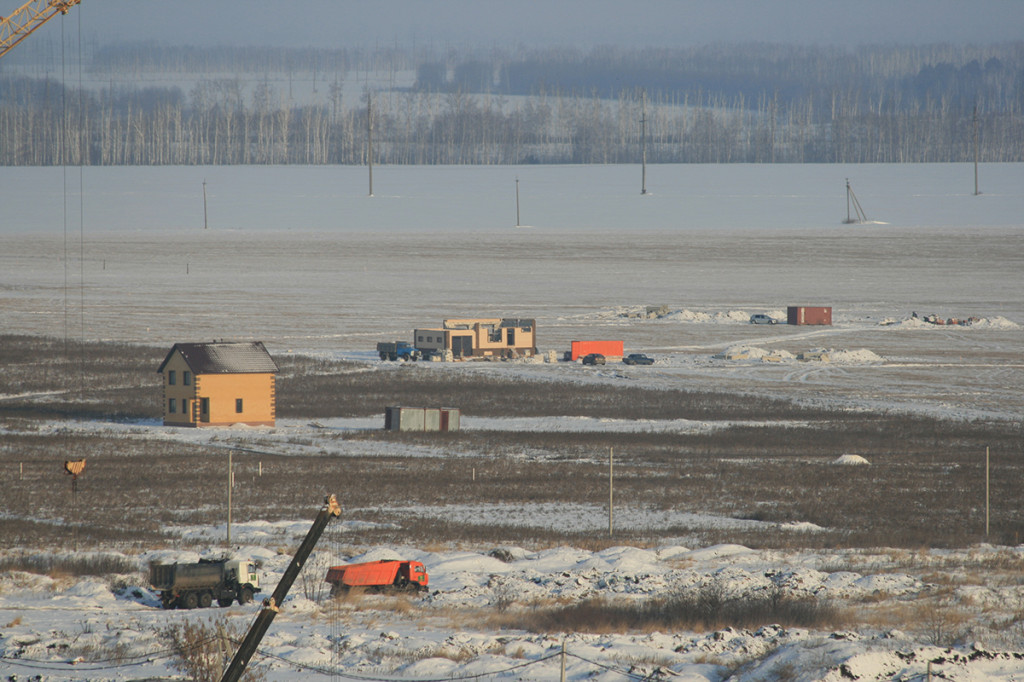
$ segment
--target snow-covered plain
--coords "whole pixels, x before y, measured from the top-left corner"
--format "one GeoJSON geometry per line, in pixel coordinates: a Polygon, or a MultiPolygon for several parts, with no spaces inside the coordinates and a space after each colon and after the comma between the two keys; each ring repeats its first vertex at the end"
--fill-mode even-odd
{"type": "Polygon", "coordinates": [[[87,168],[81,174],[48,168],[0,168],[0,194],[6,214],[0,229],[0,327],[6,331],[169,345],[175,341],[220,338],[260,338],[273,353],[313,353],[368,360],[378,339],[410,339],[412,328],[438,325],[446,317],[498,316],[536,318],[540,350],[563,351],[573,339],[622,338],[629,352],[650,352],[659,362],[653,367],[607,369],[587,374],[562,365],[505,367],[483,371],[550,373],[558,378],[659,383],[778,394],[815,404],[913,410],[957,417],[1017,418],[1024,410],[1024,185],[1024,164],[982,164],[980,196],[973,196],[973,167],[964,164],[841,166],[657,166],[648,169],[648,195],[639,194],[639,167],[384,167],[375,170],[375,196],[367,197],[365,169],[344,167],[87,168]],[[764,312],[783,318],[787,305],[831,305],[835,323],[831,328],[747,325],[750,314],[764,312]],[[845,225],[845,179],[850,178],[874,225],[845,225]],[[758,348],[779,361],[716,361],[712,356],[735,346],[758,348]],[[937,327],[912,318],[912,314],[982,320],[969,327],[937,327]],[[832,363],[799,362],[793,356],[818,348],[831,349],[832,363]],[[631,317],[649,305],[668,307],[669,314],[656,320],[631,317]],[[515,178],[519,178],[522,222],[533,227],[515,228],[515,178]],[[210,228],[203,230],[202,180],[207,180],[210,228]]]}
{"type": "MultiPolygon", "coordinates": [[[[761,393],[839,409],[909,410],[949,418],[1022,419],[1024,398],[1024,164],[982,165],[982,196],[974,196],[969,165],[857,166],[671,166],[648,168],[648,195],[639,195],[639,167],[379,168],[369,198],[364,168],[91,168],[62,179],[61,169],[0,168],[0,328],[5,332],[158,344],[218,338],[260,338],[273,354],[302,353],[354,360],[379,370],[398,369],[373,357],[376,340],[410,338],[412,328],[437,325],[446,316],[536,317],[540,350],[564,351],[571,339],[616,338],[658,360],[652,367],[584,367],[570,363],[429,363],[426,371],[498,373],[595,384],[620,383],[761,393]],[[832,305],[834,326],[749,325],[753,312],[783,317],[786,305],[832,305]],[[843,226],[847,176],[874,224],[843,226]],[[936,326],[919,319],[932,312],[943,318],[979,318],[970,326],[936,326]],[[519,179],[524,227],[515,227],[515,178],[519,179]],[[209,229],[203,230],[202,180],[209,190],[209,229]],[[665,305],[666,315],[644,318],[645,307],[665,305]]],[[[309,565],[313,573],[334,562],[401,556],[425,561],[432,576],[432,592],[406,609],[387,596],[367,596],[358,604],[326,602],[315,576],[299,581],[261,648],[269,679],[372,679],[558,679],[562,642],[566,643],[568,679],[863,679],[923,679],[929,662],[947,679],[1022,679],[1021,587],[1001,566],[1021,566],[1022,550],[981,547],[952,552],[760,552],[737,546],[526,550],[506,547],[508,563],[487,554],[492,548],[359,547],[359,525],[342,522],[309,565]],[[595,596],[629,600],[711,583],[733,593],[775,589],[827,597],[863,616],[839,632],[791,630],[544,635],[490,626],[482,616],[511,599],[511,610],[595,596]],[[874,604],[909,611],[903,628],[880,627],[870,613],[874,604]],[[978,643],[947,654],[931,644],[948,638],[968,625],[978,643]],[[943,617],[916,607],[932,603],[943,617]]],[[[20,679],[141,679],[174,674],[158,632],[170,622],[207,619],[213,612],[164,612],[140,574],[76,580],[9,571],[0,575],[0,673],[20,679]]],[[[466,430],[702,430],[718,424],[584,419],[570,414],[532,420],[480,419],[464,408],[466,430]]],[[[295,544],[307,523],[238,527],[236,552],[261,559],[271,588],[289,560],[275,549],[295,544]]],[[[517,509],[449,506],[409,512],[449,517],[521,514],[525,524],[560,526],[599,516],[601,510],[553,507],[517,509]]],[[[317,425],[283,422],[275,430],[254,430],[261,440],[378,425],[342,415],[317,425]]],[[[75,426],[125,430],[141,438],[211,438],[211,432],[171,432],[154,424],[75,426]]],[[[207,539],[214,554],[223,528],[180,528],[183,539],[207,539]]],[[[633,513],[626,506],[621,523],[664,524],[674,520],[633,513]]],[[[218,610],[245,628],[256,607],[218,610]]],[[[193,553],[161,553],[132,559],[195,559],[193,553]]],[[[707,517],[707,524],[759,522],[707,517]]],[[[798,524],[788,532],[813,533],[815,528],[798,524]]]]}

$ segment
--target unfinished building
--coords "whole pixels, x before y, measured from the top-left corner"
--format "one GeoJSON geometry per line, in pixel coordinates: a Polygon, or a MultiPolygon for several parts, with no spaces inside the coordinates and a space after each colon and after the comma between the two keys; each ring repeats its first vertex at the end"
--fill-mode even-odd
{"type": "Polygon", "coordinates": [[[536,327],[534,319],[503,318],[459,318],[444,320],[441,328],[414,330],[415,347],[426,353],[445,354],[448,350],[454,359],[488,357],[509,359],[513,358],[532,357],[537,354],[536,341],[536,327]]]}

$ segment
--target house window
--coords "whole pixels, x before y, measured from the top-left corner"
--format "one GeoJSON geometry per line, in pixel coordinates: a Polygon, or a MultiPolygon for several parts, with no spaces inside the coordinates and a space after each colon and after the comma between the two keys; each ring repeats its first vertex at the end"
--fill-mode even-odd
{"type": "Polygon", "coordinates": [[[176,412],[177,407],[175,398],[170,398],[168,402],[168,412],[172,414],[176,412]]]}
{"type": "Polygon", "coordinates": [[[424,337],[423,335],[419,335],[418,337],[418,341],[422,342],[424,341],[424,337]]]}
{"type": "Polygon", "coordinates": [[[201,404],[200,409],[201,414],[205,415],[209,415],[209,398],[204,397],[200,399],[201,404]]]}
{"type": "Polygon", "coordinates": [[[236,399],[235,404],[236,413],[242,413],[243,411],[243,399],[240,398],[236,399]]]}
{"type": "Polygon", "coordinates": [[[189,402],[187,399],[183,399],[182,402],[182,414],[188,414],[189,408],[189,402]]]}
{"type": "Polygon", "coordinates": [[[168,385],[176,385],[176,371],[170,370],[167,375],[167,379],[168,385]]]}
{"type": "Polygon", "coordinates": [[[184,371],[183,374],[183,385],[191,385],[191,373],[188,371],[184,371]]]}

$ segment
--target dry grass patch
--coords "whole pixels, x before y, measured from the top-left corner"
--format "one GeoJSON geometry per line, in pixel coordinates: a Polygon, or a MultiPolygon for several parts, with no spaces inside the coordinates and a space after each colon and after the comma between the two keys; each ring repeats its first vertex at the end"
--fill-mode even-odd
{"type": "MultiPolygon", "coordinates": [[[[0,401],[0,425],[8,428],[0,445],[0,470],[25,474],[0,501],[0,546],[67,547],[69,521],[84,546],[153,547],[179,542],[167,530],[178,526],[223,524],[227,447],[267,450],[262,454],[235,450],[234,519],[273,521],[311,516],[323,492],[337,492],[349,517],[376,523],[360,533],[360,544],[409,544],[437,548],[515,545],[533,549],[569,544],[594,551],[621,544],[653,548],[668,539],[693,546],[733,542],[757,548],[911,547],[888,564],[923,571],[919,548],[960,547],[1018,537],[1024,530],[1024,444],[1018,424],[944,421],[906,415],[830,412],[755,397],[628,387],[593,387],[505,378],[483,372],[438,372],[426,367],[391,369],[292,357],[284,361],[278,396],[279,414],[310,419],[380,412],[386,404],[451,403],[474,415],[740,419],[765,421],[763,426],[737,426],[700,434],[493,432],[412,435],[374,431],[295,435],[261,435],[254,441],[218,431],[216,448],[111,431],[51,433],[36,426],[56,420],[159,419],[159,364],[166,349],[90,343],[78,347],[86,392],[67,386],[62,343],[26,337],[0,337],[0,394],[22,396],[0,401]],[[693,512],[761,521],[757,527],[738,530],[684,524],[607,533],[517,524],[474,523],[400,512],[450,504],[515,505],[525,509],[544,502],[603,508],[607,498],[607,448],[616,448],[616,499],[649,509],[693,512]],[[86,457],[90,465],[79,482],[77,518],[68,519],[63,459],[86,457]],[[346,456],[346,445],[355,439],[386,452],[395,446],[421,446],[450,456],[346,456]],[[986,537],[978,499],[984,488],[983,451],[992,446],[992,497],[1002,502],[992,513],[992,537],[986,537]],[[834,467],[827,464],[842,452],[860,452],[874,463],[869,467],[834,467]],[[823,530],[799,534],[771,524],[811,522],[823,530]],[[806,426],[779,426],[780,419],[795,419],[806,426]]],[[[1022,560],[1003,558],[1008,581],[1022,560]]]]}
{"type": "Polygon", "coordinates": [[[788,627],[819,628],[835,627],[844,620],[844,614],[828,601],[793,596],[775,590],[767,594],[727,595],[719,585],[710,585],[697,590],[682,590],[666,598],[654,598],[637,602],[612,601],[601,598],[590,599],[565,606],[529,612],[510,613],[510,619],[518,628],[540,633],[565,632],[611,633],[616,632],[641,632],[675,630],[709,631],[730,627],[753,629],[770,623],[788,627]]]}

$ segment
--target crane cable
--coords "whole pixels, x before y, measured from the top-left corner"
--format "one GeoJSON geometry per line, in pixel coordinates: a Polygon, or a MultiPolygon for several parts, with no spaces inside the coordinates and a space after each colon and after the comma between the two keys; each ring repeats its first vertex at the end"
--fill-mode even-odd
{"type": "MultiPolygon", "coordinates": [[[[64,14],[60,20],[61,59],[61,117],[59,155],[62,169],[63,213],[63,279],[64,297],[63,322],[65,377],[64,389],[66,412],[71,413],[73,386],[70,341],[70,275],[69,242],[68,159],[71,134],[70,118],[68,114],[66,60],[66,38],[64,14]]],[[[79,310],[80,340],[78,352],[78,395],[80,404],[84,405],[85,391],[84,345],[85,339],[84,305],[84,178],[82,141],[87,139],[84,130],[84,93],[82,69],[83,58],[81,13],[77,13],[78,89],[78,143],[77,163],[79,171],[79,310]]],[[[76,485],[77,474],[73,474],[72,484],[72,521],[74,546],[77,551],[79,527],[77,516],[76,485]]],[[[70,460],[70,429],[64,429],[64,447],[65,461],[70,460]]]]}

